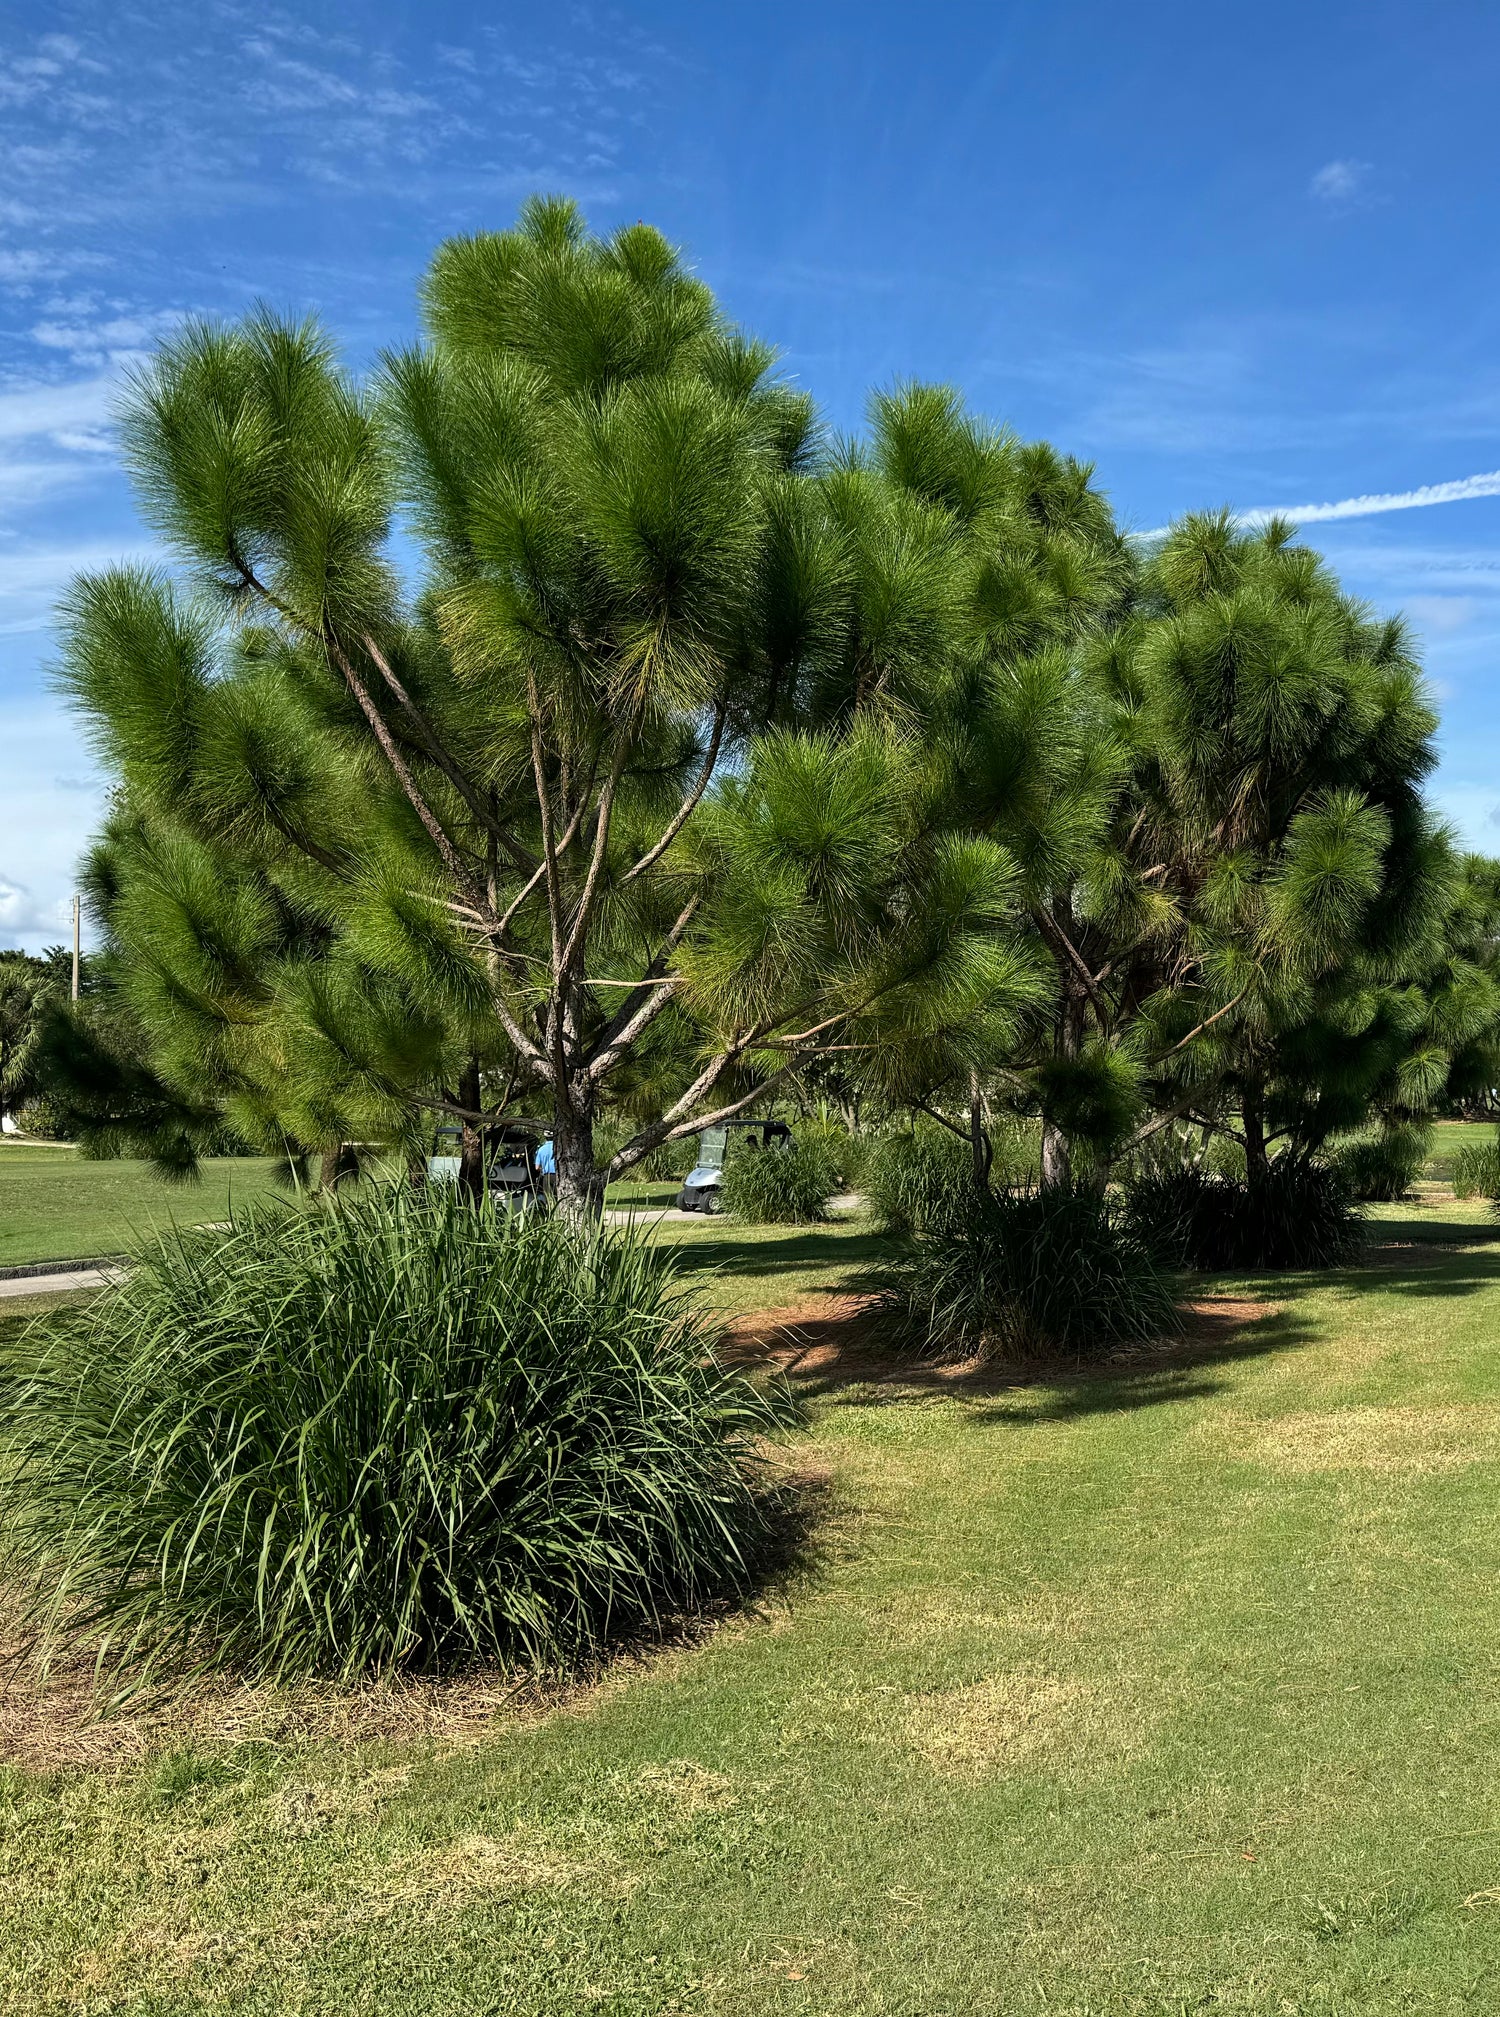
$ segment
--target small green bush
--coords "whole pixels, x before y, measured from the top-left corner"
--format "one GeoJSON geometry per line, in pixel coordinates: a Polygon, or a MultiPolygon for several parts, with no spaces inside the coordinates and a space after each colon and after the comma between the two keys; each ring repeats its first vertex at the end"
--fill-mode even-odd
{"type": "Polygon", "coordinates": [[[875,1139],[867,1156],[863,1183],[881,1230],[895,1234],[921,1234],[955,1226],[966,1220],[974,1201],[973,1158],[969,1143],[929,1122],[909,1132],[893,1133],[875,1139]]]}
{"type": "Polygon", "coordinates": [[[1109,1199],[1092,1188],[1059,1187],[971,1198],[967,1212],[915,1237],[911,1249],[888,1273],[883,1304],[899,1340],[931,1357],[950,1358],[981,1354],[1019,1360],[1060,1351],[1087,1357],[1120,1343],[1148,1339],[1174,1327],[1177,1316],[1169,1283],[1109,1199]]]}
{"type": "Polygon", "coordinates": [[[817,1135],[795,1135],[789,1143],[752,1149],[742,1143],[732,1144],[720,1187],[723,1210],[745,1223],[816,1223],[826,1218],[828,1201],[838,1187],[839,1171],[831,1147],[817,1135]]]}
{"type": "Polygon", "coordinates": [[[836,1187],[846,1191],[855,1189],[862,1183],[870,1136],[852,1133],[841,1121],[814,1116],[794,1124],[796,1140],[817,1142],[827,1153],[834,1171],[836,1187]]]}
{"type": "Polygon", "coordinates": [[[1349,1258],[1359,1245],[1363,1230],[1340,1172],[1295,1156],[1276,1157],[1259,1186],[1186,1167],[1137,1179],[1126,1191],[1126,1220],[1140,1241],[1164,1268],[1211,1271],[1246,1269],[1304,1269],[1333,1266],[1349,1258]]]}
{"type": "Polygon", "coordinates": [[[444,1668],[475,1661],[550,1667],[579,1661],[617,1634],[653,1628],[669,1613],[744,1587],[767,1524],[752,1448],[773,1417],[772,1404],[713,1364],[710,1334],[659,1256],[628,1233],[573,1234],[555,1222],[477,1211],[445,1186],[420,1194],[382,1185],[321,1211],[261,1206],[225,1231],[187,1234],[142,1251],[125,1285],[86,1309],[43,1320],[33,1369],[0,1402],[0,1504],[12,1575],[30,1591],[29,1619],[43,1642],[67,1629],[103,1637],[105,1663],[123,1671],[186,1663],[270,1677],[444,1668]]]}
{"type": "Polygon", "coordinates": [[[1468,1199],[1476,1196],[1500,1201],[1500,1140],[1466,1146],[1460,1150],[1453,1162],[1452,1186],[1455,1196],[1460,1199],[1468,1199]]]}
{"type": "Polygon", "coordinates": [[[1432,1127],[1411,1123],[1400,1123],[1384,1128],[1378,1135],[1341,1144],[1331,1161],[1352,1197],[1360,1202],[1392,1202],[1406,1197],[1426,1163],[1432,1140],[1432,1127]]]}

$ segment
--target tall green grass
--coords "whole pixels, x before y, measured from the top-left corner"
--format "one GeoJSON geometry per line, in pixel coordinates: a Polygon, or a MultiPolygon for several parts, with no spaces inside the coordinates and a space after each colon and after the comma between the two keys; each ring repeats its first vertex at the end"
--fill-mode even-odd
{"type": "Polygon", "coordinates": [[[745,1223],[815,1224],[827,1218],[827,1205],[840,1180],[839,1165],[831,1146],[820,1134],[798,1135],[785,1145],[751,1149],[742,1145],[732,1148],[724,1170],[721,1193],[724,1210],[745,1223]]]}
{"type": "Polygon", "coordinates": [[[192,1665],[278,1678],[499,1662],[554,1667],[584,1658],[616,1634],[657,1628],[670,1613],[745,1587],[768,1526],[756,1448],[776,1406],[716,1366],[704,1321],[639,1237],[480,1213],[444,1187],[424,1196],[383,1185],[320,1213],[266,1204],[222,1232],[186,1234],[143,1250],[126,1285],[84,1311],[47,1320],[29,1338],[30,1368],[4,1393],[0,1512],[10,1571],[29,1593],[29,1619],[42,1648],[73,1632],[100,1644],[106,1671],[192,1665]]]}
{"type": "Polygon", "coordinates": [[[1452,1186],[1456,1198],[1463,1199],[1480,1196],[1493,1200],[1500,1199],[1500,1142],[1493,1138],[1485,1142],[1469,1144],[1459,1151],[1453,1163],[1452,1186]]]}
{"type": "Polygon", "coordinates": [[[1351,1259],[1363,1240],[1363,1224],[1341,1170],[1289,1155],[1273,1158],[1259,1183],[1211,1174],[1200,1168],[1165,1169],[1136,1179],[1127,1190],[1125,1218],[1133,1233],[1164,1268],[1208,1271],[1323,1268],[1351,1259]]]}
{"type": "Polygon", "coordinates": [[[1037,1191],[1001,1193],[980,1199],[971,1190],[968,1210],[920,1233],[888,1273],[883,1299],[888,1323],[901,1342],[937,1359],[977,1356],[1022,1361],[1061,1352],[1087,1358],[1121,1343],[1145,1340],[1175,1328],[1177,1320],[1171,1286],[1108,1197],[1088,1187],[1057,1186],[1037,1191]]]}

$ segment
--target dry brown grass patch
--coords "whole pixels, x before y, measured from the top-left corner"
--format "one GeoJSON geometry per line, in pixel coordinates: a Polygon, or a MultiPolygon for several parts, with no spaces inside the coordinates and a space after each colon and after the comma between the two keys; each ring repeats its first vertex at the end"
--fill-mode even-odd
{"type": "Polygon", "coordinates": [[[1076,1748],[1086,1726],[1097,1721],[1098,1692],[1083,1682],[1023,1669],[995,1675],[973,1684],[920,1697],[907,1715],[901,1734],[941,1772],[966,1777],[980,1777],[1017,1769],[1076,1748]]]}
{"type": "Polygon", "coordinates": [[[1218,1420],[1208,1427],[1209,1436],[1230,1454],[1294,1473],[1355,1470],[1386,1474],[1428,1474],[1500,1457],[1500,1406],[1478,1403],[1443,1407],[1363,1406],[1324,1412],[1300,1412],[1263,1422],[1241,1417],[1218,1420]]]}

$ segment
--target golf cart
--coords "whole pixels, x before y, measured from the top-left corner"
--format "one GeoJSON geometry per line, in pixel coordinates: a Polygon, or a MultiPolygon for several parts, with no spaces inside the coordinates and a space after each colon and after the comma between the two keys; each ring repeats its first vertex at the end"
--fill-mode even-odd
{"type": "Polygon", "coordinates": [[[745,1130],[743,1148],[780,1152],[791,1143],[791,1128],[784,1123],[766,1120],[734,1119],[705,1128],[699,1136],[697,1160],[684,1182],[677,1201],[679,1209],[714,1215],[722,1210],[720,1190],[731,1130],[745,1130]]]}
{"type": "MultiPolygon", "coordinates": [[[[546,1209],[554,1185],[544,1123],[539,1121],[509,1120],[481,1130],[485,1190],[499,1211],[546,1209]]],[[[427,1165],[429,1181],[458,1183],[461,1171],[462,1127],[452,1123],[440,1126],[427,1165]]]]}

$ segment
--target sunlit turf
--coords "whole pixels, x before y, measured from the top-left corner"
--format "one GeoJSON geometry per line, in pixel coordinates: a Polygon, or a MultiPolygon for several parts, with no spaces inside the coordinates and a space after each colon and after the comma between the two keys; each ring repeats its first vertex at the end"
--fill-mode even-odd
{"type": "Polygon", "coordinates": [[[1451,1177],[1454,1158],[1466,1147],[1491,1144],[1495,1139],[1495,1122],[1440,1121],[1434,1124],[1432,1141],[1427,1164],[1427,1175],[1439,1179],[1451,1177]]]}
{"type": "Polygon", "coordinates": [[[186,1185],[165,1184],[145,1163],[130,1161],[87,1161],[68,1146],[0,1144],[0,1266],[115,1254],[128,1247],[136,1235],[153,1227],[221,1221],[234,1204],[247,1203],[271,1190],[270,1163],[256,1159],[211,1159],[204,1163],[201,1181],[186,1185]]]}
{"type": "MultiPolygon", "coordinates": [[[[0,2007],[22,2011],[397,2013],[877,2013],[881,2015],[1479,2012],[1500,2007],[1500,1242],[1485,1209],[1428,1200],[1375,1213],[1384,1252],[1338,1276],[1198,1285],[1226,1301],[1210,1335],[1094,1375],[956,1391],[929,1384],[814,1387],[785,1461],[821,1479],[807,1560],[754,1611],[687,1645],[628,1664],[550,1708],[501,1709],[478,1731],[381,1741],[277,1736],[275,1710],[170,1739],[169,1754],[8,1778],[0,1817],[0,2007]]],[[[872,1237],[857,1223],[807,1231],[672,1230],[733,1302],[781,1303],[858,1277],[872,1237]]]]}

